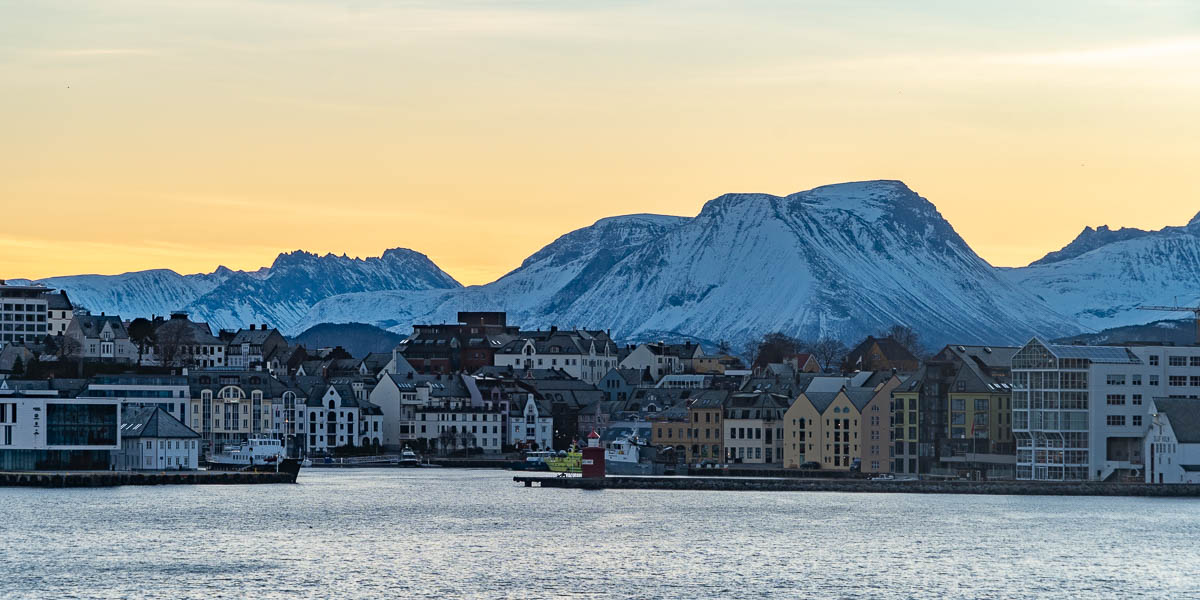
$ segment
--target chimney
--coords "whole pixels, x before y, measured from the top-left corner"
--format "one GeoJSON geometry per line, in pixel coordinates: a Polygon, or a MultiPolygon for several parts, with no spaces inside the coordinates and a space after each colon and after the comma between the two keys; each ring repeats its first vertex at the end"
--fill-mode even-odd
{"type": "Polygon", "coordinates": [[[256,326],[254,325],[256,324],[251,323],[249,327],[250,332],[251,331],[254,331],[256,326]]]}
{"type": "Polygon", "coordinates": [[[267,324],[264,323],[262,324],[260,329],[266,331],[268,328],[267,324]]]}

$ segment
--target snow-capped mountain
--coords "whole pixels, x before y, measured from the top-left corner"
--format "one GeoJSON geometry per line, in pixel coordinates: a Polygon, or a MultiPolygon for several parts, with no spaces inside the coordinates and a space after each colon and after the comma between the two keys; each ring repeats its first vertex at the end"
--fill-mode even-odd
{"type": "Polygon", "coordinates": [[[931,204],[897,181],[874,181],[827,186],[785,197],[762,194],[729,194],[708,202],[695,219],[639,215],[600,220],[593,226],[569,233],[529,258],[522,266],[492,284],[447,291],[407,293],[387,292],[335,296],[315,304],[301,322],[368,321],[404,333],[412,322],[452,321],[456,310],[508,310],[511,321],[527,326],[549,325],[609,328],[622,337],[687,336],[740,342],[773,330],[809,338],[830,335],[849,341],[898,323],[913,326],[931,346],[952,340],[968,343],[1025,342],[1032,334],[1055,335],[1072,333],[1077,326],[1004,278],[968,247],[931,204]]]}
{"type": "Polygon", "coordinates": [[[928,201],[894,180],[830,185],[784,197],[762,194],[728,194],[707,202],[696,218],[642,214],[607,218],[562,236],[492,283],[464,288],[422,254],[396,248],[377,258],[360,259],[296,252],[280,255],[272,266],[247,273],[221,268],[210,274],[182,275],[161,269],[114,276],[84,275],[43,280],[47,285],[67,289],[75,301],[93,310],[140,317],[183,309],[219,328],[266,322],[293,334],[320,323],[369,323],[406,335],[414,323],[453,321],[460,310],[507,310],[511,322],[527,327],[549,326],[607,328],[622,339],[680,338],[741,343],[772,330],[812,339],[826,334],[850,342],[898,323],[914,327],[929,347],[947,342],[1022,343],[1035,334],[1052,337],[1161,319],[1166,315],[1136,310],[1142,304],[1200,303],[1200,214],[1187,225],[1158,230],[1087,228],[1068,246],[1020,269],[995,269],[978,257],[928,201]]]}
{"type": "Polygon", "coordinates": [[[327,297],[354,292],[459,288],[460,284],[439,268],[423,254],[406,249],[398,248],[385,251],[381,256],[362,259],[328,254],[321,256],[301,251],[280,254],[271,266],[254,271],[234,271],[221,266],[211,274],[181,275],[169,270],[152,270],[110,276],[88,275],[47,278],[39,281],[51,287],[67,290],[72,301],[97,313],[102,311],[128,318],[165,314],[184,309],[195,319],[205,321],[215,328],[237,328],[253,323],[266,323],[289,332],[303,330],[297,323],[313,304],[327,297]]]}
{"type": "Polygon", "coordinates": [[[1200,301],[1200,214],[1186,225],[1153,231],[1131,229],[1111,230],[1106,227],[1085,230],[1064,249],[1026,267],[1004,271],[1008,279],[1042,298],[1055,311],[1073,318],[1087,329],[1094,330],[1145,323],[1171,317],[1171,313],[1145,312],[1136,308],[1143,305],[1197,305],[1200,301]]]}

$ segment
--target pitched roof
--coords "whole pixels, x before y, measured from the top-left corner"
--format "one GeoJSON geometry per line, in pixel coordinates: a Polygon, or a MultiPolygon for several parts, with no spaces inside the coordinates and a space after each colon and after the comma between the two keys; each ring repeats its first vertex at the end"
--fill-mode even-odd
{"type": "Polygon", "coordinates": [[[884,359],[891,361],[918,361],[917,357],[905,347],[890,337],[877,338],[873,336],[869,336],[847,354],[844,363],[852,365],[861,361],[867,363],[870,359],[865,355],[872,345],[876,344],[884,359]]]}
{"type": "Polygon", "coordinates": [[[126,438],[199,438],[200,435],[170,414],[156,406],[151,408],[144,408],[127,410],[122,416],[121,437],[126,438]]]}
{"type": "Polygon", "coordinates": [[[1171,426],[1179,443],[1200,443],[1200,399],[1155,398],[1154,403],[1158,411],[1167,415],[1171,426]]]}

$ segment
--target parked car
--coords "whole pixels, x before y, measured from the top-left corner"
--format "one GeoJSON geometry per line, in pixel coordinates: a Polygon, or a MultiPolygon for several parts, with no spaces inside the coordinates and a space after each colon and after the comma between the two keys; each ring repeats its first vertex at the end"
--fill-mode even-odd
{"type": "Polygon", "coordinates": [[[820,464],[815,461],[808,461],[800,465],[800,468],[806,470],[820,470],[820,464]]]}

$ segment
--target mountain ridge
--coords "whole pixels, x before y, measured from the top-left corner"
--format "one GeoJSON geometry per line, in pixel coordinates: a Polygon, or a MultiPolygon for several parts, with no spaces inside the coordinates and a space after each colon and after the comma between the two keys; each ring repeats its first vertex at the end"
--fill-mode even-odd
{"type": "Polygon", "coordinates": [[[414,322],[448,322],[461,310],[503,310],[523,326],[581,326],[611,328],[628,338],[669,335],[707,339],[744,339],[776,329],[807,337],[833,335],[848,341],[897,323],[916,327],[929,340],[1020,342],[1027,333],[1054,336],[1148,319],[1135,308],[1170,293],[1186,298],[1189,289],[1200,289],[1200,275],[1174,282],[1173,273],[1200,271],[1200,242],[1200,213],[1186,225],[1154,231],[1086,227],[1071,243],[1022,268],[995,268],[976,254],[934,205],[898,180],[873,180],[826,185],[784,196],[756,193],[726,193],[706,201],[694,217],[639,213],[606,217],[562,235],[524,259],[520,265],[490,283],[464,287],[419,252],[395,247],[367,260],[298,250],[278,254],[270,267],[238,272],[221,266],[211,273],[182,276],[166,268],[111,276],[90,275],[47,278],[93,310],[135,314],[165,314],[179,305],[221,327],[267,322],[292,334],[321,323],[364,322],[404,334],[414,322]],[[1136,288],[1119,299],[1112,289],[1136,288]]]}

